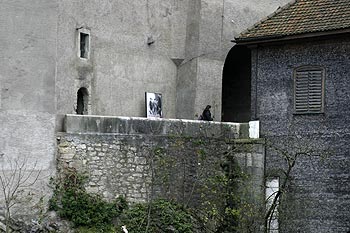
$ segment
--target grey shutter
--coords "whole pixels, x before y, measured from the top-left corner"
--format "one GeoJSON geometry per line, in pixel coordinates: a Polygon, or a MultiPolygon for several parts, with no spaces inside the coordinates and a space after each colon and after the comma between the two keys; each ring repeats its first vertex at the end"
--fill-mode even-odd
{"type": "Polygon", "coordinates": [[[305,68],[296,70],[295,75],[295,113],[319,113],[323,112],[323,92],[324,80],[323,82],[324,73],[323,69],[310,69],[305,68]]]}

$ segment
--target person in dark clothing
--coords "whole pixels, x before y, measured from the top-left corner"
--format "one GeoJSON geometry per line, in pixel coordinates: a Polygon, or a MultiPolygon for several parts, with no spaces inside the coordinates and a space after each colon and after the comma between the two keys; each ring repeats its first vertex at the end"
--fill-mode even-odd
{"type": "Polygon", "coordinates": [[[213,117],[212,119],[210,110],[211,106],[209,105],[207,105],[202,114],[200,117],[200,120],[211,121],[213,121],[213,117]]]}

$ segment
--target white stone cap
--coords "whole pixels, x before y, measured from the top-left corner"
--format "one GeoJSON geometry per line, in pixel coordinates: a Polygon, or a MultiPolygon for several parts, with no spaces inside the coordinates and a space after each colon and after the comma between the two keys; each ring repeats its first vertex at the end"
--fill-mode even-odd
{"type": "Polygon", "coordinates": [[[250,121],[249,124],[249,138],[256,139],[260,137],[259,132],[259,121],[250,121]]]}

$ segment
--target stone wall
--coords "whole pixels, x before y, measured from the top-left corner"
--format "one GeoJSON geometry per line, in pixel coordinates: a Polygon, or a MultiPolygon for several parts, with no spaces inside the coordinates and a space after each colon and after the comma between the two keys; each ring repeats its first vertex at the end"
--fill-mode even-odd
{"type": "MultiPolygon", "coordinates": [[[[313,148],[326,156],[300,156],[293,171],[291,185],[285,203],[287,207],[280,210],[280,222],[281,232],[346,232],[350,230],[350,200],[349,195],[350,191],[349,178],[350,172],[349,133],[350,114],[348,104],[350,100],[350,83],[348,78],[350,73],[349,62],[350,41],[347,37],[340,37],[331,39],[308,41],[300,41],[296,43],[262,46],[254,50],[252,59],[253,65],[252,69],[253,85],[253,114],[261,122],[261,135],[265,138],[281,148],[290,148],[298,145],[305,148],[313,148]],[[293,85],[293,69],[304,65],[317,65],[325,68],[325,101],[324,114],[294,114],[293,85]],[[286,140],[287,136],[299,135],[300,139],[296,143],[286,140]]],[[[286,164],[283,158],[275,151],[267,148],[266,161],[267,175],[283,177],[277,170],[286,164]]]]}
{"type": "MultiPolygon", "coordinates": [[[[91,132],[77,133],[67,128],[68,133],[58,133],[58,167],[60,172],[65,168],[74,168],[83,173],[87,174],[89,178],[86,186],[88,191],[101,194],[107,199],[112,199],[118,196],[125,196],[129,201],[144,202],[157,197],[163,197],[177,200],[184,203],[199,207],[204,201],[200,194],[204,184],[203,182],[212,176],[225,173],[222,167],[228,160],[228,153],[238,161],[243,170],[250,174],[251,180],[245,185],[252,187],[251,194],[262,196],[264,171],[264,147],[260,139],[239,139],[239,131],[232,130],[230,134],[218,136],[220,134],[197,135],[195,128],[199,131],[212,128],[220,129],[224,125],[228,128],[234,129],[237,125],[233,124],[221,124],[209,122],[187,122],[186,127],[181,127],[183,122],[179,120],[168,121],[162,120],[138,119],[138,124],[143,121],[143,125],[151,125],[155,122],[162,121],[164,126],[170,123],[173,128],[182,128],[183,135],[177,131],[172,133],[138,132],[123,134],[119,133],[91,132]]],[[[89,119],[91,123],[100,117],[68,116],[67,122],[71,121],[70,117],[74,117],[74,122],[81,121],[81,125],[89,119]]],[[[131,128],[137,129],[137,123],[121,118],[108,118],[110,123],[114,121],[127,121],[131,128]]]]}

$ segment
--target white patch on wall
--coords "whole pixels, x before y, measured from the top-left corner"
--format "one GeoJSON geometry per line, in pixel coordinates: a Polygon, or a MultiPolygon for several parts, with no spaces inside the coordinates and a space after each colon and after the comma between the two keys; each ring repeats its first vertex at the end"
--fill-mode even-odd
{"type": "Polygon", "coordinates": [[[253,138],[254,139],[259,138],[259,121],[250,121],[249,124],[249,138],[253,138]]]}
{"type": "MultiPolygon", "coordinates": [[[[268,210],[271,206],[276,195],[279,190],[279,178],[271,178],[266,181],[266,210],[268,210]]],[[[278,204],[270,218],[270,223],[268,226],[268,232],[273,233],[278,233],[278,204]]]]}

